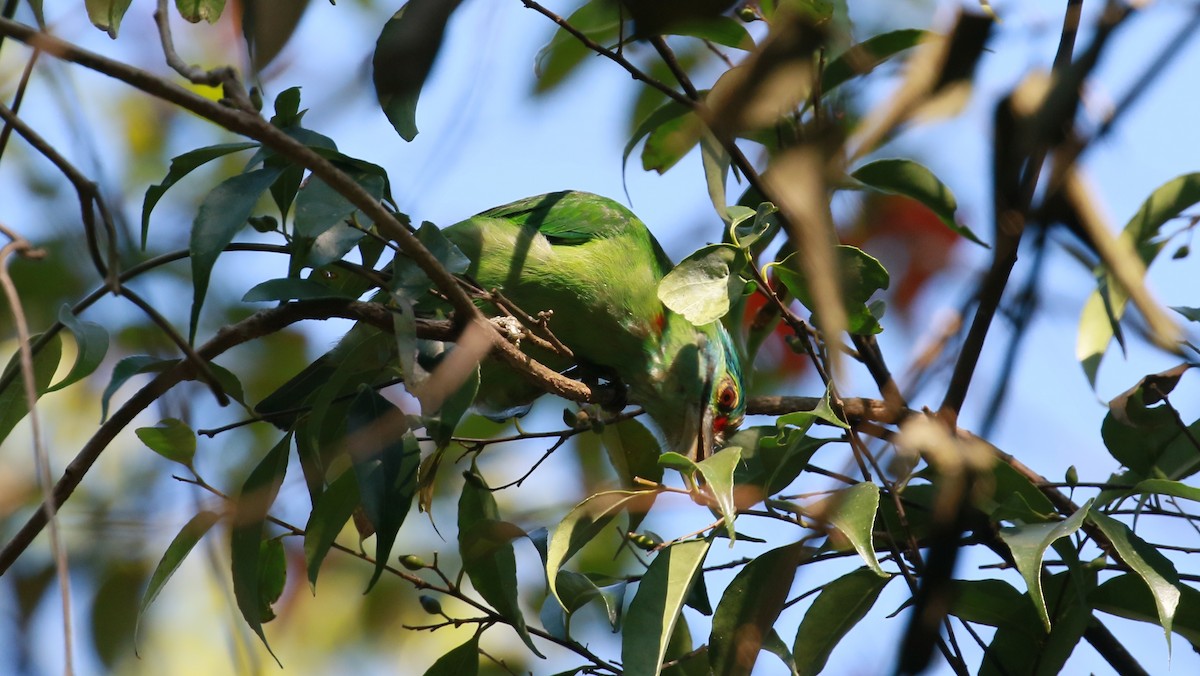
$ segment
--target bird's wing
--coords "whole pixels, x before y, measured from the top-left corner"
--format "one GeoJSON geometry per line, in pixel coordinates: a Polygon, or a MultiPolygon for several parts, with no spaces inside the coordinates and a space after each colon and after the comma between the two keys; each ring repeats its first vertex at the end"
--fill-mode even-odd
{"type": "Polygon", "coordinates": [[[553,244],[569,245],[585,243],[597,239],[610,237],[623,232],[632,224],[641,224],[630,211],[613,200],[589,193],[574,191],[564,191],[524,199],[483,212],[479,216],[504,219],[520,226],[532,225],[553,244]]]}

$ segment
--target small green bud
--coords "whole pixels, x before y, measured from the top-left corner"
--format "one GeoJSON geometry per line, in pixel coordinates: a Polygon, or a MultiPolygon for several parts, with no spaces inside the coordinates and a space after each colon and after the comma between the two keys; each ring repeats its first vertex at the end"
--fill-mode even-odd
{"type": "Polygon", "coordinates": [[[650,530],[643,533],[628,533],[628,539],[632,544],[640,549],[647,551],[651,551],[658,547],[663,543],[663,538],[650,530]]]}
{"type": "Polygon", "coordinates": [[[1074,487],[1078,484],[1079,478],[1077,469],[1073,464],[1066,470],[1065,477],[1065,481],[1069,486],[1074,487]]]}
{"type": "Polygon", "coordinates": [[[253,216],[248,219],[248,223],[257,231],[261,233],[268,233],[278,231],[278,221],[272,216],[266,214],[261,216],[253,216]]]}
{"type": "Polygon", "coordinates": [[[425,561],[416,555],[408,554],[400,557],[399,560],[402,566],[409,570],[414,571],[430,567],[425,561]]]}
{"type": "Polygon", "coordinates": [[[755,8],[748,6],[742,6],[737,12],[739,19],[746,23],[750,23],[761,19],[761,17],[755,8]]]}
{"type": "Polygon", "coordinates": [[[1190,253],[1190,247],[1186,244],[1181,246],[1176,250],[1172,256],[1172,258],[1176,260],[1186,258],[1190,253]]]}
{"type": "Polygon", "coordinates": [[[425,595],[421,595],[419,598],[419,602],[424,611],[432,615],[444,615],[439,601],[431,596],[425,595]]]}

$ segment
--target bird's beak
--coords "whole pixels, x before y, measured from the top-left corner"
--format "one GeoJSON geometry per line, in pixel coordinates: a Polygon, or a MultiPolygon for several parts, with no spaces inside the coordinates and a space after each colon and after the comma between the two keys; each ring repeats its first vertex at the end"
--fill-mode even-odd
{"type": "Polygon", "coordinates": [[[701,414],[696,451],[696,462],[701,461],[711,456],[716,442],[714,430],[714,421],[712,408],[709,403],[712,384],[710,378],[703,389],[704,395],[700,403],[701,414]]]}

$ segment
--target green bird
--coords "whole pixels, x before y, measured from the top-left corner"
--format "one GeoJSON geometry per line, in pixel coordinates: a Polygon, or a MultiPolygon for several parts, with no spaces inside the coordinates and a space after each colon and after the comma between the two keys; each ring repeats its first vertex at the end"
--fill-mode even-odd
{"type": "MultiPolygon", "coordinates": [[[[529,314],[552,311],[547,327],[575,355],[573,359],[528,345],[526,352],[551,368],[564,372],[576,363],[588,373],[616,380],[628,387],[628,400],[643,407],[664,434],[667,449],[696,458],[706,457],[726,432],[738,427],[745,412],[741,368],[730,337],[719,321],[698,327],[663,305],[656,294],[659,282],[674,266],[644,224],[633,213],[615,201],[586,192],[564,191],[529,198],[489,210],[441,231],[471,261],[465,274],[485,290],[495,289],[529,314]]],[[[396,361],[395,340],[371,340],[379,329],[359,324],[336,347],[257,406],[258,412],[266,415],[302,404],[316,387],[325,383],[338,362],[351,354],[365,363],[360,370],[382,382],[380,360],[396,361]]],[[[481,366],[481,382],[474,409],[496,419],[523,414],[543,392],[518,373],[496,360],[485,360],[481,366]]]]}

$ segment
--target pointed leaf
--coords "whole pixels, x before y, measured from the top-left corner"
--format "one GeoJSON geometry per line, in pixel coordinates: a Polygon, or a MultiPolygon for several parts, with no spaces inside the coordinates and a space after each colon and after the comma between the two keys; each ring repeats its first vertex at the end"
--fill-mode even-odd
{"type": "MultiPolygon", "coordinates": [[[[623,172],[631,153],[640,141],[668,125],[674,125],[681,124],[676,121],[691,112],[691,108],[673,100],[669,100],[653,111],[641,121],[624,148],[622,159],[623,172]]],[[[650,151],[644,150],[642,155],[643,169],[648,170],[655,169],[662,173],[667,167],[659,169],[660,162],[648,160],[647,155],[650,151]]]]}
{"type": "Polygon", "coordinates": [[[702,248],[683,260],[662,279],[658,288],[658,298],[669,308],[697,326],[701,326],[719,319],[729,312],[731,289],[736,284],[738,293],[743,285],[737,273],[739,254],[737,247],[726,244],[717,244],[702,248]]]}
{"type": "Polygon", "coordinates": [[[418,133],[415,120],[416,108],[421,89],[433,65],[441,46],[444,32],[450,17],[460,0],[410,0],[387,21],[377,41],[373,59],[373,81],[380,106],[396,131],[407,141],[412,141],[418,133]]]}
{"type": "MultiPolygon", "coordinates": [[[[1161,625],[1157,604],[1142,578],[1134,574],[1125,574],[1107,580],[1094,591],[1089,599],[1094,609],[1129,619],[1161,625]]],[[[1178,588],[1181,593],[1172,624],[1172,630],[1187,640],[1195,648],[1200,646],[1200,591],[1182,583],[1178,588]]]]}
{"type": "Polygon", "coordinates": [[[758,556],[743,568],[725,590],[714,615],[709,643],[709,663],[714,674],[750,674],[766,637],[770,635],[787,598],[798,566],[814,553],[813,549],[798,543],[772,550],[758,556]]]}
{"type": "Polygon", "coordinates": [[[719,217],[727,221],[727,208],[728,204],[726,188],[728,172],[732,162],[730,154],[712,132],[706,130],[702,135],[700,140],[702,164],[704,169],[709,196],[719,217]]]}
{"type": "Polygon", "coordinates": [[[202,202],[192,225],[189,249],[191,256],[193,276],[193,300],[188,341],[194,340],[201,308],[208,289],[211,273],[218,256],[245,225],[259,199],[282,173],[282,167],[266,167],[226,179],[209,193],[202,202]]]}
{"type": "Polygon", "coordinates": [[[1173,563],[1157,549],[1138,536],[1125,524],[1100,512],[1091,512],[1087,518],[1099,528],[1111,542],[1123,561],[1144,581],[1153,596],[1160,624],[1164,630],[1169,651],[1173,619],[1180,599],[1179,577],[1173,563]]]}
{"type": "Polygon", "coordinates": [[[841,491],[829,500],[836,500],[834,510],[828,520],[847,538],[874,573],[882,577],[891,577],[880,567],[874,551],[873,530],[879,503],[879,487],[871,482],[863,482],[841,491]]]}
{"type": "Polygon", "coordinates": [[[1042,561],[1046,551],[1056,540],[1070,535],[1079,529],[1093,502],[1089,501],[1068,519],[1057,523],[1039,523],[1001,528],[1000,538],[1009,546],[1018,569],[1026,583],[1029,594],[1045,630],[1049,633],[1051,626],[1041,585],[1041,575],[1042,561]]]}
{"type": "Polygon", "coordinates": [[[257,147],[260,145],[251,141],[210,146],[190,151],[172,159],[167,175],[160,183],[150,186],[147,190],[144,198],[141,225],[141,248],[145,249],[148,235],[150,214],[163,195],[176,183],[194,170],[214,160],[235,152],[257,147]]]}
{"type": "Polygon", "coordinates": [[[116,39],[122,20],[132,0],[85,0],[85,5],[89,19],[97,28],[107,33],[111,39],[116,39]]]}
{"type": "Polygon", "coordinates": [[[136,428],[135,432],[139,439],[149,448],[165,458],[191,468],[196,449],[196,435],[188,425],[181,420],[173,418],[165,418],[153,427],[136,428]]]}
{"type": "Polygon", "coordinates": [[[350,518],[360,502],[357,478],[353,470],[346,470],[324,490],[314,504],[305,528],[304,543],[305,560],[308,579],[314,592],[321,564],[332,546],[337,536],[350,518]]]}
{"type": "Polygon", "coordinates": [[[952,580],[954,599],[949,613],[962,620],[1026,633],[1031,641],[1042,635],[1035,613],[1025,595],[1008,583],[1001,580],[952,580]]]}
{"type": "Polygon", "coordinates": [[[727,447],[696,464],[708,488],[716,501],[732,546],[736,536],[734,525],[737,513],[737,507],[734,500],[734,473],[740,461],[742,448],[727,447]]]}
{"type": "Polygon", "coordinates": [[[463,644],[454,648],[442,656],[425,672],[425,676],[476,676],[479,672],[479,636],[477,632],[473,637],[463,644]]]}
{"type": "Polygon", "coordinates": [[[250,474],[243,485],[236,503],[237,512],[230,539],[233,588],[237,605],[246,623],[270,651],[262,626],[269,618],[269,605],[264,609],[263,601],[270,591],[261,585],[264,568],[272,563],[264,554],[263,546],[267,516],[285,476],[292,436],[289,432],[271,449],[250,474]]]}
{"type": "Polygon", "coordinates": [[[902,29],[874,36],[851,47],[830,61],[823,71],[821,85],[823,94],[827,94],[837,87],[855,77],[866,74],[895,55],[918,45],[928,32],[917,29],[902,29]]]}
{"type": "MultiPolygon", "coordinates": [[[[558,86],[588,58],[595,55],[573,35],[564,29],[558,28],[549,44],[539,51],[535,59],[535,70],[536,74],[535,93],[545,93],[558,86]]],[[[591,39],[604,43],[617,35],[621,22],[618,6],[614,2],[593,2],[585,3],[566,18],[567,23],[591,39]]]]}
{"type": "MultiPolygon", "coordinates": [[[[15,376],[0,393],[0,441],[5,440],[12,430],[29,412],[29,408],[20,361],[19,349],[12,357],[4,371],[5,376],[15,372],[15,376]]],[[[61,359],[62,346],[60,338],[56,333],[44,347],[33,356],[34,389],[38,397],[47,392],[61,359]]],[[[36,342],[38,336],[32,336],[30,342],[36,342]]]]}
{"type": "MultiPolygon", "coordinates": [[[[312,176],[300,190],[295,200],[294,230],[297,237],[315,239],[354,214],[358,210],[346,197],[329,186],[320,177],[312,176]]],[[[384,190],[385,178],[376,172],[344,168],[343,170],[361,187],[377,201],[381,199],[384,190]]]]}
{"type": "Polygon", "coordinates": [[[561,602],[557,589],[558,573],[562,565],[607,527],[610,522],[623,510],[645,511],[656,496],[657,491],[609,491],[590,496],[572,509],[554,530],[548,545],[546,569],[551,593],[561,602]]]}
{"type": "Polygon", "coordinates": [[[957,203],[952,191],[924,166],[911,160],[897,159],[884,159],[867,164],[852,173],[853,178],[881,192],[903,195],[914,199],[932,210],[945,225],[958,234],[982,246],[988,246],[969,229],[955,220],[957,203]]]}
{"type": "MultiPolygon", "coordinates": [[[[847,315],[848,325],[847,330],[853,334],[864,335],[882,332],[879,318],[868,303],[876,291],[887,289],[890,283],[888,272],[877,259],[852,246],[838,245],[836,249],[838,257],[842,302],[847,315]]],[[[792,294],[811,311],[815,306],[807,278],[786,260],[771,265],[771,268],[792,294]]]]}
{"type": "MultiPolygon", "coordinates": [[[[176,535],[164,553],[151,576],[149,583],[143,595],[138,611],[136,623],[138,625],[147,610],[184,560],[196,545],[220,518],[219,514],[209,511],[202,511],[191,518],[176,535]]],[[[135,637],[138,632],[135,627],[135,637]]]]}
{"type": "Polygon", "coordinates": [[[1131,490],[1132,493],[1155,494],[1167,495],[1200,502],[1200,488],[1187,485],[1181,482],[1162,479],[1149,479],[1138,482],[1131,490]]]}
{"type": "Polygon", "coordinates": [[[508,620],[526,645],[535,655],[542,656],[533,643],[526,627],[523,612],[519,605],[515,555],[512,541],[527,534],[519,527],[501,520],[494,497],[481,478],[477,475],[465,482],[459,501],[458,522],[458,541],[463,567],[476,591],[503,617],[508,620]]]}
{"type": "Polygon", "coordinates": [[[114,367],[110,381],[101,397],[101,421],[106,421],[111,398],[122,385],[135,375],[146,373],[159,373],[177,364],[179,360],[173,359],[166,359],[145,355],[137,355],[121,359],[114,367]]]}
{"type": "Polygon", "coordinates": [[[891,577],[880,577],[874,572],[866,568],[860,568],[825,585],[806,613],[798,629],[792,651],[796,664],[798,673],[804,676],[821,673],[833,650],[848,631],[854,627],[872,607],[891,577]]]}
{"type": "Polygon", "coordinates": [[[627,613],[622,639],[622,660],[625,673],[652,675],[659,674],[672,632],[680,616],[684,601],[701,570],[701,566],[709,548],[709,543],[704,540],[690,540],[672,545],[658,553],[640,583],[627,613]]]}
{"type": "Polygon", "coordinates": [[[190,23],[197,23],[201,21],[205,21],[210,24],[215,24],[220,17],[225,5],[225,0],[175,0],[176,7],[182,17],[190,23]]]}
{"type": "Polygon", "coordinates": [[[986,650],[987,659],[982,660],[979,670],[980,676],[1002,676],[1016,674],[1029,674],[1039,676],[1053,676],[1065,672],[1063,666],[1082,641],[1083,636],[1094,614],[1086,597],[1095,586],[1095,571],[1079,565],[1075,570],[1047,576],[1044,583],[1046,597],[1054,600],[1054,621],[1052,631],[1048,634],[1042,632],[1040,623],[1032,618],[1024,627],[1007,624],[999,626],[986,650]]]}
{"type": "Polygon", "coordinates": [[[69,306],[65,304],[60,308],[58,319],[71,333],[76,343],[76,358],[69,373],[59,382],[50,387],[46,392],[53,392],[75,383],[94,372],[106,355],[109,343],[108,331],[102,326],[93,322],[81,320],[72,313],[69,306]]]}
{"type": "Polygon", "coordinates": [[[367,588],[368,592],[378,580],[387,564],[399,530],[409,512],[416,489],[420,452],[417,440],[405,425],[402,412],[373,389],[363,385],[349,407],[346,421],[347,439],[352,440],[347,451],[352,461],[364,512],[375,530],[376,544],[376,566],[367,588]]]}

